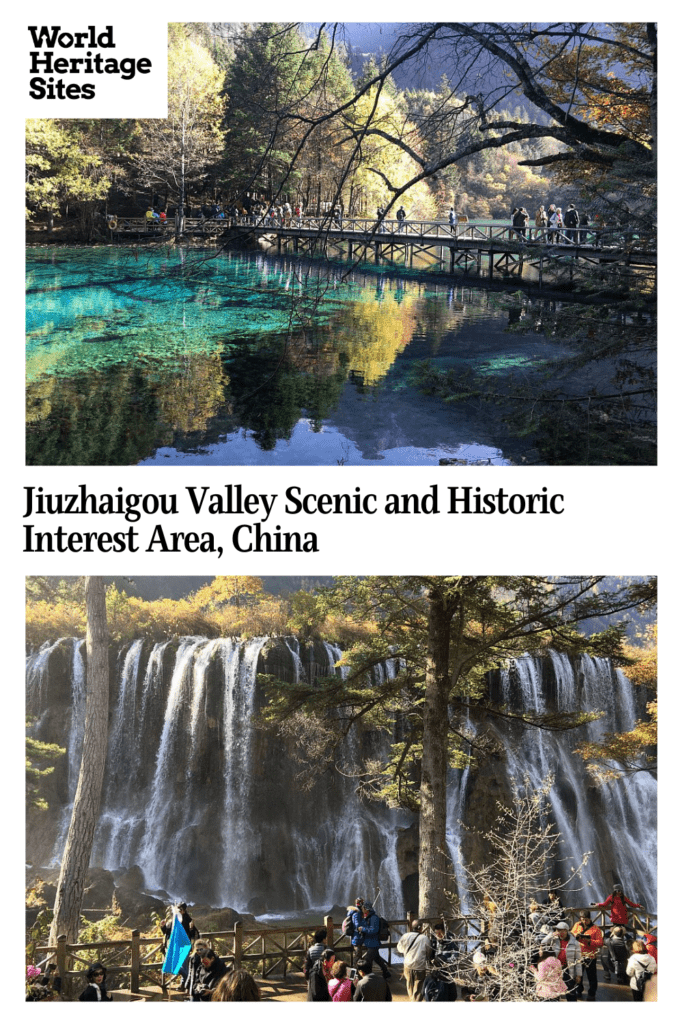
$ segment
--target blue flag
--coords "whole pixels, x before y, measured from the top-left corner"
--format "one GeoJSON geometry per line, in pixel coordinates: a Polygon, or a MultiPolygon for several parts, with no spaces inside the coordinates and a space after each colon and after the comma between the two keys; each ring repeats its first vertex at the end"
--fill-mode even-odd
{"type": "Polygon", "coordinates": [[[177,975],[180,971],[191,948],[191,942],[182,924],[180,916],[175,914],[173,924],[169,940],[165,959],[162,968],[162,972],[177,975]]]}

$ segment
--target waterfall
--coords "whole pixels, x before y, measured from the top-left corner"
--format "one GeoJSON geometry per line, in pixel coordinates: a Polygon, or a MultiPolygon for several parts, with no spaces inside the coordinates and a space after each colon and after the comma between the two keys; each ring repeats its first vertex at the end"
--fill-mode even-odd
{"type": "Polygon", "coordinates": [[[54,651],[58,650],[62,644],[69,642],[69,638],[60,638],[51,644],[46,641],[40,648],[38,652],[31,652],[26,659],[26,703],[27,713],[31,715],[38,715],[46,706],[46,701],[50,658],[54,651]]]}
{"type": "MultiPolygon", "coordinates": [[[[405,856],[411,856],[414,815],[357,796],[357,771],[364,758],[381,759],[389,743],[400,740],[400,720],[394,733],[354,726],[341,740],[335,769],[301,769],[290,741],[254,727],[255,717],[264,700],[258,672],[315,685],[317,678],[348,675],[341,648],[333,643],[257,637],[247,640],[196,636],[153,644],[137,639],[119,652],[110,698],[110,729],[101,814],[93,848],[92,864],[118,872],[139,866],[148,890],[169,898],[233,907],[241,912],[258,905],[272,912],[324,908],[362,896],[379,900],[378,908],[388,919],[404,914],[405,856]]],[[[471,734],[493,733],[503,754],[479,769],[449,769],[447,799],[447,844],[463,909],[468,909],[465,862],[475,857],[469,825],[490,827],[493,803],[485,788],[495,785],[497,799],[528,778],[538,788],[550,771],[555,777],[549,799],[551,814],[562,839],[556,874],[565,874],[590,850],[593,856],[568,901],[577,906],[605,898],[617,878],[631,897],[656,911],[656,781],[645,772],[606,787],[595,786],[574,751],[582,739],[598,740],[605,732],[629,730],[642,712],[630,680],[607,659],[550,654],[543,658],[524,655],[508,663],[490,682],[513,708],[533,711],[597,709],[605,716],[576,732],[557,733],[476,717],[474,707],[456,725],[471,734]]],[[[27,705],[35,720],[34,735],[69,748],[63,768],[56,768],[55,798],[50,800],[54,845],[40,853],[44,863],[61,855],[79,770],[85,707],[84,641],[61,638],[27,658],[27,705]]],[[[374,686],[396,678],[403,668],[399,658],[390,658],[373,673],[374,686]]],[[[307,722],[302,718],[299,745],[305,749],[307,722]]]]}
{"type": "Polygon", "coordinates": [[[68,759],[68,782],[69,804],[73,805],[79,776],[82,753],[84,729],[86,692],[85,685],[85,666],[82,654],[85,641],[73,640],[73,647],[71,669],[72,693],[71,714],[67,749],[68,759]]]}
{"type": "Polygon", "coordinates": [[[222,902],[226,905],[246,906],[249,896],[246,874],[243,868],[244,850],[258,848],[258,824],[252,819],[250,798],[253,784],[252,766],[254,729],[251,720],[255,710],[256,678],[257,660],[267,638],[261,637],[250,640],[243,648],[229,640],[222,651],[225,686],[224,713],[224,743],[231,756],[226,758],[225,775],[223,841],[224,874],[222,885],[222,902]]]}
{"type": "MultiPolygon", "coordinates": [[[[498,723],[491,726],[505,752],[506,773],[511,776],[513,786],[522,789],[526,777],[537,790],[550,773],[554,779],[549,796],[550,809],[561,840],[557,874],[566,880],[579,867],[585,853],[593,853],[580,876],[570,884],[565,901],[578,906],[604,899],[618,878],[632,897],[652,911],[656,906],[656,780],[646,771],[600,788],[589,778],[575,749],[587,733],[589,739],[598,741],[604,733],[630,730],[638,719],[633,686],[621,670],[615,670],[608,659],[581,656],[576,674],[567,655],[550,652],[552,671],[549,690],[543,683],[544,659],[523,655],[500,673],[500,686],[504,701],[539,713],[545,710],[597,710],[604,716],[585,727],[586,732],[551,733],[530,727],[510,731],[498,723]]],[[[451,814],[462,813],[462,797],[453,801],[451,814]]],[[[455,845],[456,830],[449,815],[449,829],[455,845]]]]}
{"type": "Polygon", "coordinates": [[[186,830],[191,828],[194,808],[186,786],[188,772],[191,768],[185,757],[186,733],[184,729],[187,707],[192,701],[191,683],[193,679],[192,662],[196,651],[208,642],[204,638],[190,637],[182,640],[178,649],[165,710],[162,732],[156,757],[156,764],[146,819],[145,837],[139,855],[139,865],[143,870],[147,884],[152,888],[163,888],[167,880],[162,874],[162,866],[166,866],[172,872],[177,871],[179,859],[183,857],[186,830]]]}
{"type": "Polygon", "coordinates": [[[62,803],[55,826],[55,839],[53,855],[46,858],[52,863],[61,854],[70,822],[73,803],[77,787],[82,751],[85,710],[85,666],[82,653],[86,641],[63,637],[52,643],[45,642],[38,651],[30,653],[26,659],[26,711],[34,720],[30,729],[34,738],[51,740],[50,709],[51,657],[62,648],[66,651],[71,648],[68,677],[69,685],[68,706],[64,717],[68,723],[56,742],[67,749],[66,772],[62,803]]]}
{"type": "MultiPolygon", "coordinates": [[[[459,898],[460,908],[463,913],[469,913],[470,903],[467,877],[462,853],[463,825],[465,814],[465,800],[471,767],[468,763],[464,769],[449,769],[449,775],[447,797],[447,823],[446,840],[449,854],[453,865],[455,885],[455,891],[459,898]]],[[[462,731],[466,734],[476,732],[467,709],[462,731]]],[[[508,685],[507,670],[503,670],[506,674],[503,686],[508,685]]]]}

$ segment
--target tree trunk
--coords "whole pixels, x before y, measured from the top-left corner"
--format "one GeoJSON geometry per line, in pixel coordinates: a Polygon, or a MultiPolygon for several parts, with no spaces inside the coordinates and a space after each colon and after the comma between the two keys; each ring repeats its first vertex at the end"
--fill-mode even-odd
{"type": "Polygon", "coordinates": [[[450,627],[453,611],[448,609],[442,595],[435,593],[430,595],[425,695],[423,719],[423,749],[420,794],[419,853],[419,917],[435,917],[444,910],[444,890],[450,886],[451,865],[446,846],[446,791],[448,760],[448,701],[450,689],[449,660],[450,627]]]}
{"type": "Polygon", "coordinates": [[[108,641],[104,584],[101,577],[86,577],[87,640],[87,672],[85,721],[82,760],[69,830],[62,860],[50,936],[50,945],[55,945],[58,935],[66,935],[68,943],[77,941],[82,900],[99,810],[107,747],[109,686],[108,673],[108,641]]]}
{"type": "Polygon", "coordinates": [[[184,233],[185,201],[185,169],[186,147],[186,129],[185,116],[183,115],[181,134],[180,163],[179,192],[178,207],[176,221],[176,239],[181,238],[184,233]]]}

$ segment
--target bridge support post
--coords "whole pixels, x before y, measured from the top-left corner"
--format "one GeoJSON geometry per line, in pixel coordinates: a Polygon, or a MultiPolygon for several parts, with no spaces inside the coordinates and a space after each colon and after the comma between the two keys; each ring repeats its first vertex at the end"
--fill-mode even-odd
{"type": "Polygon", "coordinates": [[[451,246],[450,251],[450,272],[453,273],[455,268],[455,248],[451,246]]]}

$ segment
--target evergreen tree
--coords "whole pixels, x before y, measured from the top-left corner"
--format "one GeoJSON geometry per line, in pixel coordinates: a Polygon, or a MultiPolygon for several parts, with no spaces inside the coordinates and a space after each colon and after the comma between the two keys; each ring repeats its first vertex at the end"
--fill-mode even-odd
{"type": "MultiPolygon", "coordinates": [[[[350,670],[344,679],[336,677],[313,689],[301,684],[271,684],[272,702],[265,716],[301,732],[303,715],[321,723],[322,744],[340,739],[324,720],[332,707],[341,713],[342,735],[359,719],[389,735],[398,719],[401,739],[391,745],[384,763],[367,765],[358,783],[364,795],[419,811],[419,915],[433,916],[439,913],[444,878],[449,869],[446,851],[446,784],[448,767],[465,765],[476,748],[461,726],[465,713],[516,718],[531,727],[564,730],[592,719],[586,714],[515,712],[495,705],[488,696],[485,676],[505,659],[549,647],[570,653],[619,654],[624,627],[618,624],[595,636],[583,637],[576,624],[597,614],[618,614],[643,600],[628,584],[610,593],[597,592],[603,577],[567,577],[550,580],[542,577],[424,576],[376,577],[340,577],[326,599],[359,619],[375,625],[369,636],[348,650],[343,658],[350,670]],[[400,659],[402,667],[397,677],[372,685],[371,670],[390,658],[400,659]]],[[[310,741],[320,763],[321,744],[310,741]]]]}

